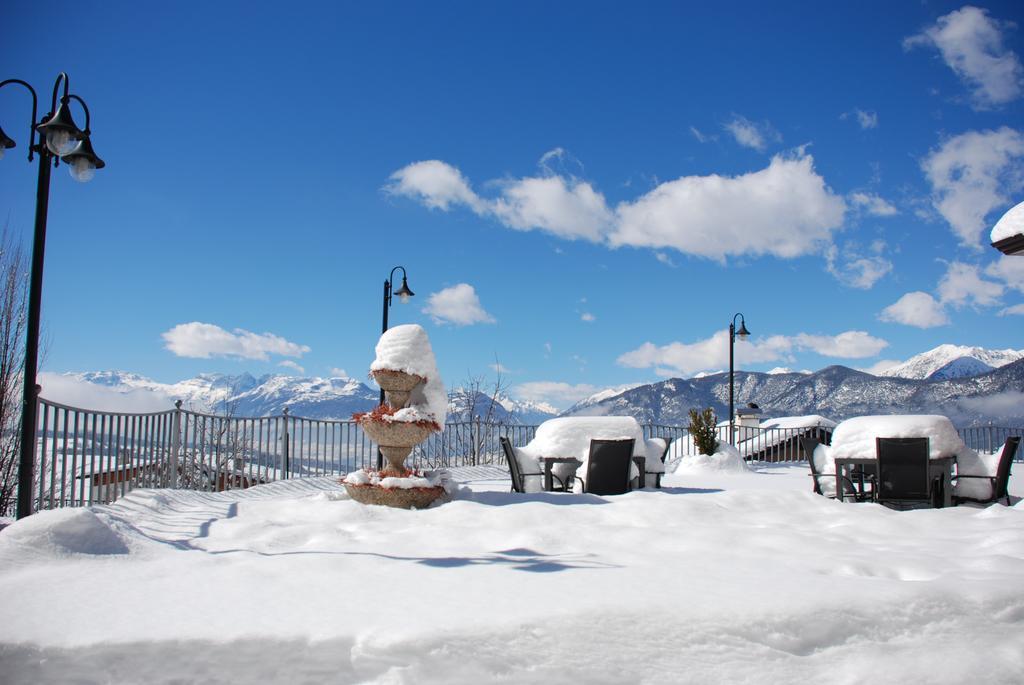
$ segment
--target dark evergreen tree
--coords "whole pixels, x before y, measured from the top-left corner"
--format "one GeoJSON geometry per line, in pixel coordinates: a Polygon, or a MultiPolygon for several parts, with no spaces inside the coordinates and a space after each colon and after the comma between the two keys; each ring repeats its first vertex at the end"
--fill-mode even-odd
{"type": "Polygon", "coordinates": [[[700,412],[695,409],[689,409],[690,422],[689,431],[695,446],[701,454],[709,455],[714,454],[718,447],[717,432],[717,418],[712,408],[709,407],[700,412]]]}

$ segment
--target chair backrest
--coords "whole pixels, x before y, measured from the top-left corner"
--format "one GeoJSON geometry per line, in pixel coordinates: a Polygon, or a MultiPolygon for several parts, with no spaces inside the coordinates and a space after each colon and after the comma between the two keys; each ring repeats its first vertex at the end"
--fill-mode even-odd
{"type": "Polygon", "coordinates": [[[513,490],[518,493],[524,493],[525,489],[523,479],[522,472],[510,440],[506,437],[502,436],[498,439],[501,445],[508,465],[513,490]]]}
{"type": "Polygon", "coordinates": [[[818,439],[814,438],[801,436],[800,441],[804,454],[809,466],[812,475],[813,487],[813,491],[817,494],[822,495],[819,480],[820,473],[814,461],[814,452],[820,443],[818,439]]]}
{"type": "Polygon", "coordinates": [[[877,500],[930,500],[929,464],[929,456],[930,446],[928,438],[881,438],[876,438],[879,477],[877,487],[877,500]]]}
{"type": "Polygon", "coordinates": [[[1019,445],[1021,438],[1014,435],[1014,437],[1008,437],[1004,445],[998,466],[993,491],[993,499],[998,500],[1008,497],[1008,483],[1010,475],[1012,462],[1019,445]]]}
{"type": "Polygon", "coordinates": [[[630,487],[630,470],[635,439],[613,440],[591,439],[585,487],[585,492],[601,495],[616,495],[628,492],[630,487]]]}

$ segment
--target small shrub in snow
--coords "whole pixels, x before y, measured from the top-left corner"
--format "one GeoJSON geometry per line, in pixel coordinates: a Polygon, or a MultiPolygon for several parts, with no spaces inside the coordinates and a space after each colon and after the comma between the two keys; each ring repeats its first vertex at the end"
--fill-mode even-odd
{"type": "Polygon", "coordinates": [[[689,412],[690,418],[689,431],[694,443],[700,454],[713,455],[718,448],[717,431],[717,418],[712,408],[708,407],[701,412],[691,408],[689,412]]]}

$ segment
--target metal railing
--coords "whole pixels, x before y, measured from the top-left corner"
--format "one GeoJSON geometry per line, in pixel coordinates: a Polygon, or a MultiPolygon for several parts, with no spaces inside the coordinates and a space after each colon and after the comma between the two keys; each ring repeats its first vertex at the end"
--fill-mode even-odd
{"type": "MultiPolygon", "coordinates": [[[[1003,427],[991,425],[977,426],[958,429],[958,432],[968,447],[977,451],[991,453],[1001,448],[1008,437],[1024,437],[1024,428],[1018,427],[1003,427]]],[[[1024,461],[1024,449],[1019,448],[1014,458],[1015,462],[1024,461]]]]}
{"type": "MultiPolygon", "coordinates": [[[[137,487],[156,487],[222,491],[285,479],[337,475],[377,464],[377,446],[353,421],[318,419],[293,416],[286,409],[281,415],[266,417],[237,417],[210,414],[183,409],[180,402],[168,411],[138,414],[82,409],[39,398],[33,509],[110,503],[137,487]]],[[[534,438],[537,426],[486,422],[477,420],[450,423],[414,449],[408,463],[417,468],[505,465],[499,437],[508,437],[514,445],[524,445],[534,438]]],[[[824,427],[767,429],[738,427],[736,447],[746,460],[769,462],[798,462],[804,459],[799,437],[812,437],[829,444],[832,431],[824,427]]],[[[1008,436],[1024,434],[1023,428],[984,426],[959,429],[967,447],[988,452],[997,450],[1008,436]]],[[[672,455],[681,456],[697,453],[686,427],[648,423],[643,428],[645,438],[666,437],[674,440],[672,455]]],[[[728,442],[728,427],[719,428],[718,440],[728,442]]]]}
{"type": "MultiPolygon", "coordinates": [[[[84,409],[39,398],[33,510],[110,503],[137,487],[164,487],[220,492],[284,479],[338,475],[377,464],[377,446],[354,421],[320,419],[292,416],[286,408],[281,415],[266,417],[240,417],[217,415],[183,409],[180,402],[169,411],[137,414],[84,409]]],[[[415,448],[408,461],[416,469],[505,463],[498,438],[507,437],[517,445],[531,441],[537,426],[476,421],[450,423],[415,448]]]]}

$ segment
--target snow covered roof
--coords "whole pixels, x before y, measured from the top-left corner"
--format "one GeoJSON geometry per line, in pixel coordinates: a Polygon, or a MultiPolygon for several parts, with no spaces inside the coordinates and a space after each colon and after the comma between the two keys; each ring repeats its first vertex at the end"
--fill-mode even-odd
{"type": "Polygon", "coordinates": [[[1024,201],[1006,212],[993,228],[990,236],[992,244],[1002,251],[1007,254],[1024,254],[1024,201]]]}
{"type": "Polygon", "coordinates": [[[822,427],[827,428],[835,428],[837,424],[832,420],[820,415],[807,415],[805,416],[788,416],[766,419],[762,421],[760,427],[763,429],[792,429],[822,427]]]}

